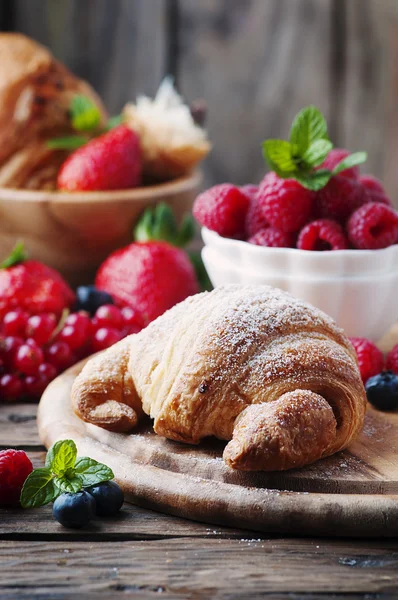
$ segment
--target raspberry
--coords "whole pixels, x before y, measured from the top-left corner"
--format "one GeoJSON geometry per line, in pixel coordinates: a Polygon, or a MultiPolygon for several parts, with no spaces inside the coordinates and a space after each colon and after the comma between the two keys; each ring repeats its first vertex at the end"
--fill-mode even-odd
{"type": "Polygon", "coordinates": [[[11,449],[0,451],[0,505],[5,506],[19,504],[20,493],[23,485],[26,479],[33,469],[32,463],[24,451],[11,449]]]}
{"type": "Polygon", "coordinates": [[[330,180],[326,186],[317,193],[315,203],[315,210],[318,217],[333,219],[344,222],[353,212],[367,201],[365,189],[354,179],[340,175],[336,175],[330,180]]]}
{"type": "Polygon", "coordinates": [[[386,369],[392,371],[396,374],[398,374],[398,344],[393,347],[393,349],[387,354],[386,363],[386,369]]]}
{"type": "MultiPolygon", "coordinates": [[[[320,168],[327,169],[331,171],[345,158],[351,154],[348,150],[339,148],[333,148],[329,153],[325,160],[322,164],[320,168]]],[[[344,170],[340,173],[344,176],[351,179],[358,179],[360,173],[358,165],[344,170]]]]}
{"type": "Polygon", "coordinates": [[[286,248],[294,246],[295,238],[294,234],[284,232],[277,229],[273,227],[267,227],[259,231],[253,236],[248,240],[249,243],[261,246],[274,247],[286,247],[286,248]]]}
{"type": "Polygon", "coordinates": [[[384,367],[384,358],[382,352],[370,341],[364,338],[352,337],[350,340],[356,352],[359,365],[359,369],[364,385],[369,378],[380,373],[384,367]]]}
{"type": "Polygon", "coordinates": [[[299,231],[308,220],[311,213],[314,196],[312,192],[302,186],[296,181],[292,179],[280,179],[274,172],[270,172],[264,178],[260,185],[257,197],[258,202],[261,207],[263,215],[272,226],[287,233],[293,233],[299,231]]]}
{"type": "Polygon", "coordinates": [[[364,175],[359,178],[360,183],[365,188],[368,201],[382,203],[391,206],[392,204],[386,193],[382,184],[377,178],[370,175],[364,175]]]}
{"type": "Polygon", "coordinates": [[[258,190],[258,186],[254,184],[247,184],[240,187],[240,191],[248,196],[250,200],[252,200],[256,197],[258,190]]]}
{"type": "Polygon", "coordinates": [[[297,243],[297,248],[304,250],[321,251],[326,251],[348,249],[348,241],[341,226],[337,222],[327,219],[319,219],[308,224],[302,229],[299,235],[297,243]]]}
{"type": "Polygon", "coordinates": [[[246,221],[246,235],[249,239],[262,229],[269,227],[269,224],[263,213],[262,207],[261,206],[256,199],[251,201],[250,207],[247,214],[246,221]]]}
{"type": "Polygon", "coordinates": [[[243,237],[245,230],[245,221],[250,202],[248,195],[244,193],[237,187],[227,183],[225,184],[217,185],[199,195],[196,199],[193,208],[193,213],[197,221],[202,225],[218,233],[219,235],[227,237],[243,237]]]}
{"type": "Polygon", "coordinates": [[[360,249],[375,249],[384,248],[394,244],[398,241],[398,215],[392,208],[380,203],[371,202],[366,204],[353,213],[348,222],[347,227],[347,231],[349,239],[354,247],[360,249]]]}

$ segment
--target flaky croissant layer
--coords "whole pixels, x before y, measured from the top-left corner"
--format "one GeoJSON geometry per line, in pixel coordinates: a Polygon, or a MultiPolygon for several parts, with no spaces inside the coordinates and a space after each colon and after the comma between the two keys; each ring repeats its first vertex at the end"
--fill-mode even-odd
{"type": "Polygon", "coordinates": [[[164,314],[138,334],[131,336],[90,360],[76,380],[72,392],[73,409],[83,420],[113,431],[131,431],[144,412],[153,419],[155,432],[172,440],[195,444],[208,435],[228,441],[223,458],[230,467],[242,470],[279,470],[302,466],[345,448],[362,428],[366,404],[366,397],[353,348],[343,333],[330,318],[313,307],[279,290],[266,286],[247,286],[229,285],[189,298],[164,314]]]}

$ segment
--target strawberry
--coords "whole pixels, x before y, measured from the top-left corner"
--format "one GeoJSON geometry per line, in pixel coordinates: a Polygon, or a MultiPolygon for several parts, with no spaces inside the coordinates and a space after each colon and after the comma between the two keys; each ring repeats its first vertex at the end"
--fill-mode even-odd
{"type": "Polygon", "coordinates": [[[69,192],[124,189],[138,186],[141,181],[142,164],[139,138],[136,133],[123,124],[92,140],[71,154],[61,167],[57,180],[58,189],[69,192]]]}
{"type": "Polygon", "coordinates": [[[74,294],[66,282],[57,271],[37,261],[26,260],[23,244],[17,244],[12,253],[0,266],[0,317],[11,310],[18,307],[32,314],[47,313],[53,313],[59,316],[65,308],[70,308],[75,299],[74,294]]]}
{"type": "Polygon", "coordinates": [[[174,305],[199,291],[199,287],[194,268],[186,253],[179,247],[173,245],[184,246],[192,236],[192,221],[186,218],[178,232],[171,209],[162,203],[153,212],[150,208],[145,212],[136,229],[136,241],[110,255],[99,268],[95,282],[96,288],[108,292],[118,306],[128,306],[142,314],[147,322],[152,321],[174,305]]]}

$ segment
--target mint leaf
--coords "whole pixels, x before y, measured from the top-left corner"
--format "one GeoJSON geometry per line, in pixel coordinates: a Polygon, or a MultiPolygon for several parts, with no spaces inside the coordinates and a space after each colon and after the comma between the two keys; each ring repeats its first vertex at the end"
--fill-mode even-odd
{"type": "Polygon", "coordinates": [[[55,476],[54,481],[55,485],[64,493],[66,492],[71,493],[75,493],[81,490],[83,486],[82,480],[79,475],[75,474],[74,469],[61,476],[55,476]]]}
{"type": "Polygon", "coordinates": [[[311,144],[307,149],[302,156],[302,159],[308,167],[315,167],[321,165],[333,147],[333,144],[329,140],[321,139],[311,143],[311,144]]]}
{"type": "Polygon", "coordinates": [[[367,152],[357,152],[352,154],[351,154],[345,158],[339,163],[336,166],[333,170],[333,175],[337,175],[346,169],[363,164],[367,159],[367,152]]]}
{"type": "Polygon", "coordinates": [[[275,171],[280,177],[289,177],[297,170],[297,166],[292,156],[292,148],[290,143],[284,140],[270,139],[263,142],[263,154],[271,169],[275,171]]]}
{"type": "Polygon", "coordinates": [[[292,144],[294,156],[302,157],[311,145],[314,142],[321,139],[328,139],[327,130],[327,123],[321,111],[314,106],[308,106],[300,111],[296,116],[293,122],[290,133],[290,143],[292,144]]]}
{"type": "Polygon", "coordinates": [[[101,119],[101,114],[97,106],[89,99],[85,96],[81,95],[77,95],[72,100],[70,110],[71,123],[73,128],[78,131],[89,131],[96,128],[99,124],[101,119]]]}
{"type": "Polygon", "coordinates": [[[25,481],[21,492],[20,501],[22,508],[34,508],[42,506],[54,500],[59,495],[59,491],[56,487],[50,469],[46,468],[39,468],[32,471],[25,481]]]}
{"type": "Polygon", "coordinates": [[[302,186],[310,190],[314,191],[318,191],[324,187],[328,182],[332,176],[331,172],[325,169],[321,169],[323,170],[311,171],[311,172],[295,174],[294,177],[302,186]]]}
{"type": "Polygon", "coordinates": [[[86,137],[82,136],[75,135],[77,136],[66,136],[57,138],[53,138],[47,141],[47,145],[50,149],[69,150],[75,150],[85,145],[90,140],[86,137]]]}
{"type": "Polygon", "coordinates": [[[24,262],[27,258],[27,254],[25,250],[23,242],[17,242],[10,254],[5,260],[0,263],[0,269],[5,269],[20,263],[24,262]]]}
{"type": "Polygon", "coordinates": [[[83,457],[78,459],[75,466],[75,472],[80,478],[84,487],[88,487],[99,483],[113,479],[114,477],[113,471],[105,465],[100,463],[95,460],[88,457],[83,457]]]}
{"type": "Polygon", "coordinates": [[[46,467],[50,469],[55,475],[62,476],[68,471],[74,467],[76,462],[77,452],[76,443],[72,440],[60,440],[53,445],[47,453],[46,462],[46,467]]]}
{"type": "Polygon", "coordinates": [[[196,226],[195,225],[195,221],[192,215],[186,214],[183,218],[181,225],[175,240],[174,239],[174,244],[178,247],[183,248],[189,244],[192,240],[194,238],[196,226]]]}

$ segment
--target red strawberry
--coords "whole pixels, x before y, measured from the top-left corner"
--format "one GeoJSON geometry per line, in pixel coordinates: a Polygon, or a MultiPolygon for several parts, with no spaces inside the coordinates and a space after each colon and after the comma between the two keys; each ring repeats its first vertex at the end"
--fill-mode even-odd
{"type": "Polygon", "coordinates": [[[119,306],[129,306],[146,317],[147,321],[152,321],[174,305],[199,291],[198,285],[193,267],[185,252],[179,248],[174,247],[167,242],[156,241],[133,243],[111,254],[101,266],[97,274],[95,284],[97,288],[109,292],[119,306]]]}
{"type": "Polygon", "coordinates": [[[17,245],[12,254],[0,267],[0,317],[15,308],[20,308],[32,314],[47,313],[53,313],[59,316],[65,308],[70,308],[75,299],[74,294],[66,282],[57,271],[37,261],[25,260],[23,246],[17,245]]]}
{"type": "Polygon", "coordinates": [[[58,175],[57,184],[59,189],[67,192],[124,189],[138,186],[141,181],[142,164],[139,139],[136,133],[123,124],[92,140],[72,154],[61,167],[58,175]]]}

